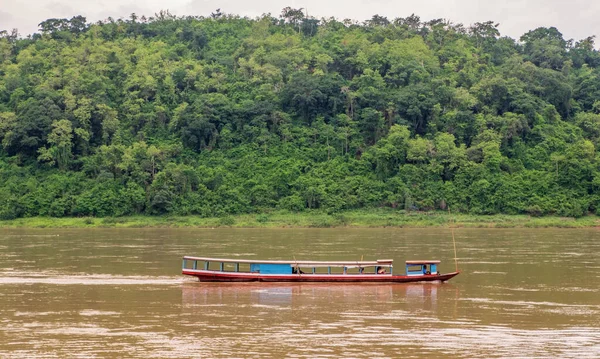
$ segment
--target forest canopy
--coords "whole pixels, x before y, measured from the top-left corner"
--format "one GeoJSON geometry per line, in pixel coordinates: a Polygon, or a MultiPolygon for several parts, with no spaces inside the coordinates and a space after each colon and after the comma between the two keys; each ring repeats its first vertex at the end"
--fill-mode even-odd
{"type": "Polygon", "coordinates": [[[16,31],[0,31],[0,219],[39,216],[117,216],[139,214],[166,214],[212,216],[281,210],[300,211],[313,208],[331,212],[360,208],[389,207],[408,211],[446,209],[476,214],[516,214],[578,216],[597,212],[600,204],[600,54],[595,49],[593,36],[579,41],[567,40],[555,27],[530,30],[518,40],[502,36],[493,21],[477,23],[467,27],[444,20],[422,21],[417,15],[393,19],[377,15],[364,22],[306,17],[301,9],[285,8],[279,16],[266,15],[253,19],[216,12],[207,17],[176,17],[165,11],[148,18],[131,14],[130,18],[89,23],[83,16],[42,21],[40,32],[22,39],[16,31]]]}

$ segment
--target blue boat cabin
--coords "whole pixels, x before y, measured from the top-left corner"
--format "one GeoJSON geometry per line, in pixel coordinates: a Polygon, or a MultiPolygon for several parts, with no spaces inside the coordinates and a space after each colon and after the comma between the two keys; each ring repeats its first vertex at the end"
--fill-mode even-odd
{"type": "Polygon", "coordinates": [[[292,274],[292,266],[289,264],[272,264],[258,263],[254,263],[250,265],[250,272],[254,273],[269,274],[292,274]]]}
{"type": "Polygon", "coordinates": [[[411,276],[434,275],[439,274],[438,269],[439,260],[411,260],[406,262],[406,275],[411,276]]]}

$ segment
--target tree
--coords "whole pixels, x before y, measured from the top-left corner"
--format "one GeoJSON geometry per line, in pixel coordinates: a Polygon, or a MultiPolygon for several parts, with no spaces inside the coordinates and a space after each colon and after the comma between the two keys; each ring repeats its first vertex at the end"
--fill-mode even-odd
{"type": "Polygon", "coordinates": [[[540,27],[521,36],[520,41],[524,43],[524,51],[528,59],[538,66],[555,70],[562,69],[566,56],[567,43],[560,32],[554,27],[546,28],[540,27]]]}
{"type": "Polygon", "coordinates": [[[463,166],[466,160],[466,152],[464,146],[458,147],[455,145],[456,138],[451,134],[441,132],[437,134],[434,139],[434,145],[433,156],[435,160],[443,166],[443,171],[442,178],[445,182],[453,179],[456,172],[458,170],[463,166]]]}
{"type": "Polygon", "coordinates": [[[430,156],[433,151],[433,145],[429,140],[418,137],[408,140],[407,147],[407,161],[414,163],[423,163],[427,162],[430,156]]]}
{"type": "Polygon", "coordinates": [[[371,19],[366,21],[365,20],[365,25],[369,27],[386,26],[390,24],[390,22],[386,17],[375,14],[377,15],[373,15],[371,19]]]}
{"type": "Polygon", "coordinates": [[[52,124],[60,119],[62,115],[61,110],[51,98],[46,97],[39,100],[35,98],[30,98],[18,104],[16,115],[16,121],[8,123],[5,129],[6,133],[3,140],[3,145],[6,151],[10,154],[21,153],[27,155],[34,155],[38,150],[46,142],[47,136],[52,130],[52,124]]]}
{"type": "Polygon", "coordinates": [[[288,6],[283,9],[282,8],[281,17],[286,23],[291,24],[294,29],[295,27],[299,33],[300,31],[300,27],[305,17],[303,10],[303,8],[295,9],[288,6]]]}
{"type": "Polygon", "coordinates": [[[349,153],[350,147],[353,137],[356,133],[355,126],[356,128],[356,121],[352,120],[352,118],[345,114],[340,114],[335,118],[336,125],[340,130],[338,133],[343,145],[342,146],[342,153],[345,154],[349,153]]]}
{"type": "Polygon", "coordinates": [[[481,23],[477,22],[468,29],[469,33],[473,36],[476,42],[476,47],[480,48],[484,46],[494,42],[500,35],[498,28],[499,24],[492,21],[486,21],[488,22],[481,23]]]}
{"type": "Polygon", "coordinates": [[[285,87],[282,94],[283,102],[284,107],[292,110],[308,124],[311,124],[317,114],[326,104],[327,99],[325,95],[319,88],[319,79],[306,73],[301,72],[295,74],[285,87]]]}
{"type": "Polygon", "coordinates": [[[43,147],[39,149],[40,156],[37,158],[41,161],[47,161],[52,165],[56,163],[61,170],[67,169],[72,157],[72,149],[73,145],[72,141],[73,137],[73,129],[70,121],[66,120],[61,120],[52,122],[52,131],[48,137],[48,142],[51,146],[48,148],[43,147]]]}
{"type": "Polygon", "coordinates": [[[13,131],[16,126],[17,119],[16,115],[12,112],[0,112],[0,138],[2,142],[2,145],[5,150],[8,149],[13,141],[12,137],[13,135],[13,131]]]}

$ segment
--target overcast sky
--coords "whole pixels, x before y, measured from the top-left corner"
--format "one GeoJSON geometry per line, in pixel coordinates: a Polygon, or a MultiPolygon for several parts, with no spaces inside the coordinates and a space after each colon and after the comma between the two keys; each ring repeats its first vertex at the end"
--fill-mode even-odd
{"type": "Polygon", "coordinates": [[[390,19],[409,16],[413,13],[425,20],[444,18],[456,23],[462,23],[467,26],[473,23],[491,20],[500,23],[500,33],[517,39],[527,31],[543,26],[547,27],[555,26],[562,32],[565,38],[579,40],[591,35],[596,35],[600,44],[600,1],[596,0],[410,0],[260,0],[116,0],[0,0],[0,30],[18,29],[22,37],[37,31],[37,24],[49,18],[59,18],[80,15],[87,17],[88,22],[94,22],[111,16],[116,19],[121,17],[126,18],[133,12],[139,15],[151,16],[160,10],[167,10],[176,15],[208,15],[219,7],[222,12],[252,17],[267,13],[277,16],[281,13],[281,9],[287,6],[306,9],[309,15],[319,18],[333,16],[340,20],[347,18],[363,21],[375,14],[386,16],[390,19]]]}

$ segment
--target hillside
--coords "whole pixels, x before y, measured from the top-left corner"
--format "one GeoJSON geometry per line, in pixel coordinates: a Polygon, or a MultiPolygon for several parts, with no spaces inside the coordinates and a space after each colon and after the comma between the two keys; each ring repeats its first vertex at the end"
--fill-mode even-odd
{"type": "Polygon", "coordinates": [[[476,23],[470,28],[440,20],[423,22],[416,16],[391,20],[377,15],[365,23],[307,18],[298,9],[285,8],[280,16],[251,19],[217,13],[209,17],[176,17],[164,11],[149,19],[132,15],[129,19],[87,24],[85,18],[51,19],[40,24],[41,33],[21,39],[14,33],[0,33],[0,219],[40,216],[110,216],[160,214],[214,216],[282,210],[320,209],[327,212],[378,207],[426,211],[451,207],[453,211],[475,214],[548,214],[577,217],[596,212],[600,202],[600,54],[595,50],[593,37],[578,41],[566,40],[556,28],[537,28],[517,40],[501,36],[494,22],[476,23]]]}

